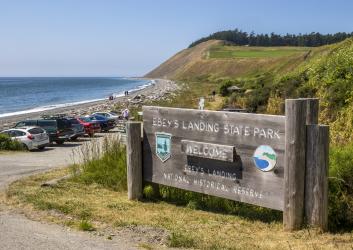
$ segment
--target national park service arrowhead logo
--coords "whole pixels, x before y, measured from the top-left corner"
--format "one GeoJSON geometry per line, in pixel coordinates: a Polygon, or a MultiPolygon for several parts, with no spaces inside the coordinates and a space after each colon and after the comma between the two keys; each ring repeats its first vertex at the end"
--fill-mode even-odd
{"type": "Polygon", "coordinates": [[[164,162],[168,160],[171,156],[171,139],[172,135],[168,133],[158,132],[155,133],[156,139],[156,154],[161,161],[164,162]]]}

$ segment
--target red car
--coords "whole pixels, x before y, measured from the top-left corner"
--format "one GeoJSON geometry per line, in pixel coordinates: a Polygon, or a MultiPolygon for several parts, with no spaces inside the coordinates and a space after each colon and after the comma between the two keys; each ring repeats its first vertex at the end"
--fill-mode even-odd
{"type": "Polygon", "coordinates": [[[99,123],[90,119],[89,117],[80,117],[76,119],[84,126],[85,132],[85,133],[91,137],[93,137],[95,133],[100,133],[101,131],[101,127],[99,123]]]}

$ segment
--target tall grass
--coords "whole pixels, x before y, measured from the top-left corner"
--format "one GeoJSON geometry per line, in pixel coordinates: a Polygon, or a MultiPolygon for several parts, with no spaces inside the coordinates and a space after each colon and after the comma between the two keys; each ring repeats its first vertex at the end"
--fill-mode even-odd
{"type": "Polygon", "coordinates": [[[74,158],[81,159],[81,163],[72,164],[72,170],[75,180],[89,184],[96,183],[108,188],[115,190],[127,190],[126,165],[126,151],[125,147],[121,142],[121,137],[116,135],[106,136],[102,141],[96,140],[84,145],[74,152],[74,158]]]}
{"type": "Polygon", "coordinates": [[[329,225],[331,229],[335,231],[346,230],[353,230],[353,143],[342,147],[335,146],[330,148],[330,158],[329,181],[329,225]]]}

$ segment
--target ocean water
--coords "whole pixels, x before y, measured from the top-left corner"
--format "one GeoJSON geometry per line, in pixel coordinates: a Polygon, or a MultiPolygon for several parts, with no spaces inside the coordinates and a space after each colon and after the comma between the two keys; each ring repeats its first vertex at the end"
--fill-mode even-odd
{"type": "Polygon", "coordinates": [[[115,77],[66,77],[55,77],[6,78],[0,77],[0,117],[46,110],[52,109],[58,107],[63,107],[71,105],[106,99],[111,95],[118,96],[123,96],[125,91],[131,91],[144,88],[152,83],[148,80],[123,78],[115,77]]]}

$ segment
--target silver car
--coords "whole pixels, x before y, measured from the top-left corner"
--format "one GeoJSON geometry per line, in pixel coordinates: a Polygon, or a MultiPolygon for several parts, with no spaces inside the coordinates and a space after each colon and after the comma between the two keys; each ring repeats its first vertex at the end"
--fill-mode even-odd
{"type": "Polygon", "coordinates": [[[49,146],[49,137],[45,130],[39,127],[35,127],[31,126],[33,127],[27,127],[15,128],[2,131],[3,132],[0,133],[9,135],[13,140],[17,140],[21,142],[25,147],[28,150],[38,149],[43,150],[48,144],[49,146]]]}

